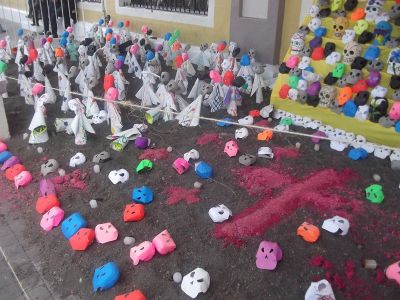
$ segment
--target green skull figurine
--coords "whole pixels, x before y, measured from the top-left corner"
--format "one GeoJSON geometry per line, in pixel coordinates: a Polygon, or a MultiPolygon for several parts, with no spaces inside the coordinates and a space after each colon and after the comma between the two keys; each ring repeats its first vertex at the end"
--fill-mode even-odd
{"type": "Polygon", "coordinates": [[[366,195],[366,197],[370,202],[378,204],[382,203],[383,199],[384,201],[384,196],[382,188],[382,186],[378,184],[373,184],[365,189],[366,195]]]}

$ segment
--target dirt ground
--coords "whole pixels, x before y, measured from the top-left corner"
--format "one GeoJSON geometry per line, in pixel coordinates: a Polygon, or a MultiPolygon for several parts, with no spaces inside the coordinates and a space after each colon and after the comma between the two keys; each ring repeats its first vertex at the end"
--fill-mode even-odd
{"type": "MultiPolygon", "coordinates": [[[[226,141],[234,139],[235,127],[221,128],[212,123],[203,121],[198,128],[183,128],[174,123],[159,123],[150,127],[146,136],[150,137],[156,150],[172,146],[173,150],[166,159],[156,160],[152,171],[137,176],[134,171],[144,151],[135,148],[132,141],[121,154],[112,150],[106,137],[110,128],[105,124],[95,126],[96,135],[89,135],[87,146],[75,146],[73,136],[56,133],[53,125],[55,117],[64,117],[60,110],[61,102],[47,106],[50,141],[42,146],[45,151],[41,154],[21,136],[27,131],[34,109],[24,104],[14,81],[9,81],[10,98],[5,100],[12,137],[8,144],[11,151],[19,156],[34,176],[34,182],[28,187],[15,191],[12,184],[0,176],[1,201],[14,201],[9,215],[26,220],[24,245],[36,244],[40,247],[43,276],[62,299],[72,294],[84,299],[112,299],[116,295],[140,288],[149,299],[189,299],[172,280],[172,273],[180,272],[184,275],[198,267],[204,268],[211,275],[211,285],[206,295],[199,295],[198,299],[302,299],[311,281],[326,278],[331,282],[337,299],[399,299],[400,287],[394,282],[384,280],[383,268],[400,259],[399,175],[390,169],[390,162],[371,157],[361,162],[350,161],[344,153],[332,151],[326,142],[321,144],[321,151],[315,152],[310,140],[286,135],[277,135],[267,144],[275,150],[275,160],[258,159],[254,167],[246,168],[240,165],[237,158],[230,158],[222,152],[226,141]],[[47,158],[56,158],[68,174],[75,170],[68,167],[69,160],[78,150],[86,155],[87,161],[81,168],[82,189],[74,188],[73,179],[58,186],[58,195],[67,216],[74,212],[81,212],[92,229],[99,223],[110,222],[120,231],[118,241],[101,245],[96,242],[84,252],[74,252],[58,227],[47,234],[38,226],[41,218],[34,209],[40,177],[40,166],[47,158]],[[150,239],[167,228],[178,248],[168,256],[157,255],[150,261],[134,266],[129,257],[130,246],[123,245],[124,236],[133,236],[137,243],[150,239]],[[321,227],[323,219],[332,217],[337,214],[350,218],[351,228],[347,237],[335,236],[321,229],[321,236],[316,244],[308,244],[296,235],[296,229],[304,220],[321,227]],[[193,183],[199,180],[194,173],[194,164],[186,175],[179,175],[170,167],[175,159],[193,148],[197,149],[202,159],[214,167],[215,174],[212,180],[204,181],[197,200],[193,183]],[[137,223],[124,223],[122,216],[125,205],[131,202],[132,188],[148,184],[154,191],[155,201],[146,207],[146,219],[137,223]],[[110,261],[115,261],[121,269],[121,278],[115,287],[107,291],[94,294],[91,283],[94,269],[110,261]],[[283,251],[283,258],[275,271],[258,270],[254,259],[261,240],[278,241],[283,251]],[[373,183],[372,174],[380,174],[386,199],[379,206],[365,201],[363,189],[373,183]],[[234,219],[215,227],[208,215],[209,208],[222,203],[233,211],[234,219]],[[131,178],[128,183],[114,186],[107,178],[109,171],[124,168],[130,172],[131,178]],[[92,156],[104,150],[110,151],[113,160],[101,165],[101,174],[93,173],[92,156]],[[191,196],[195,203],[183,199],[174,205],[168,205],[166,190],[183,188],[173,195],[191,196]],[[378,270],[366,270],[361,266],[365,258],[378,260],[378,270]],[[91,209],[88,202],[97,198],[99,205],[97,209],[91,209]],[[202,145],[195,144],[199,137],[212,142],[202,145]],[[295,148],[296,142],[302,143],[299,152],[295,148]]],[[[267,143],[256,141],[256,131],[251,131],[250,138],[238,142],[241,153],[256,154],[258,148],[267,143]]],[[[124,128],[143,121],[143,111],[123,111],[124,128]]],[[[128,96],[132,99],[141,84],[138,79],[130,79],[128,96]]],[[[247,115],[248,111],[256,107],[253,100],[246,100],[239,117],[247,115]]],[[[206,107],[203,111],[204,116],[225,117],[224,112],[211,115],[206,107]]],[[[7,75],[16,76],[16,66],[11,64],[7,75]]],[[[50,80],[56,88],[56,76],[50,80]]]]}

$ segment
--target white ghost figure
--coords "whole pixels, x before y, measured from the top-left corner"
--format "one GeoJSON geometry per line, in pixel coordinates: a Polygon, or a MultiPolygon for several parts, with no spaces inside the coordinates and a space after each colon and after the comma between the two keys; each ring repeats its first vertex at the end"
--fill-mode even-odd
{"type": "Polygon", "coordinates": [[[47,142],[49,138],[48,134],[47,127],[45,120],[45,113],[44,115],[45,109],[44,104],[48,103],[48,95],[44,93],[41,97],[36,100],[35,107],[35,112],[33,116],[32,120],[29,126],[31,133],[29,140],[29,144],[36,144],[43,143],[47,142]]]}
{"type": "Polygon", "coordinates": [[[305,300],[320,300],[324,299],[335,300],[335,297],[331,286],[329,282],[325,279],[322,280],[317,282],[312,282],[305,295],[305,300]]]}
{"type": "Polygon", "coordinates": [[[156,105],[160,104],[160,100],[157,96],[154,91],[154,84],[156,83],[156,79],[159,76],[148,71],[143,71],[141,75],[142,75],[141,80],[142,78],[143,84],[139,91],[137,92],[136,97],[141,100],[141,105],[144,106],[149,106],[156,105]]]}
{"type": "Polygon", "coordinates": [[[90,132],[90,133],[94,134],[95,132],[85,114],[85,108],[78,98],[76,98],[69,101],[68,103],[69,109],[75,112],[75,117],[71,124],[71,128],[75,136],[75,145],[85,145],[87,141],[87,137],[86,132],[90,132]]]}
{"type": "Polygon", "coordinates": [[[349,221],[345,218],[338,216],[332,217],[334,218],[324,220],[322,227],[325,230],[331,233],[344,236],[347,235],[348,231],[349,231],[350,225],[349,221]]]}

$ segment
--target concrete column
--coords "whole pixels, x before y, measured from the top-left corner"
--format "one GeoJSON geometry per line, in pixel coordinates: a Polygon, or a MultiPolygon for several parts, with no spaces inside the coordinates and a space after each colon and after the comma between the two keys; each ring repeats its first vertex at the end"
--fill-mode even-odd
{"type": "Polygon", "coordinates": [[[9,129],[8,125],[7,118],[4,106],[3,98],[0,94],[0,139],[8,139],[10,136],[9,129]]]}

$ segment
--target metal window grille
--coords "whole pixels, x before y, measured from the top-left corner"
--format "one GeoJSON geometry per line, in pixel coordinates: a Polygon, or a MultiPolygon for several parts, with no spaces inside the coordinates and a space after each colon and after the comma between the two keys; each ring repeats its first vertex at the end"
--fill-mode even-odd
{"type": "Polygon", "coordinates": [[[102,3],[102,0],[77,0],[77,2],[85,2],[98,3],[102,3]]]}
{"type": "Polygon", "coordinates": [[[190,14],[201,15],[208,15],[208,0],[120,0],[120,7],[135,7],[148,9],[153,10],[157,10],[175,12],[190,14]]]}

